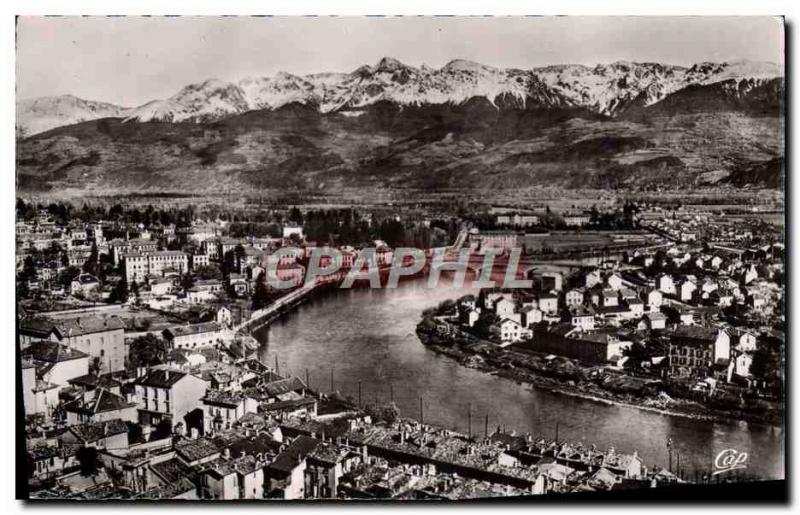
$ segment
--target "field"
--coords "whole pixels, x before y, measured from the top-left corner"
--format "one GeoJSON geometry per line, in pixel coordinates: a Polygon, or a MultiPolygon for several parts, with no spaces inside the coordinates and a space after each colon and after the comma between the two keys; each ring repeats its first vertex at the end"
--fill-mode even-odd
{"type": "Polygon", "coordinates": [[[558,231],[544,235],[527,234],[522,238],[523,245],[527,251],[540,251],[545,248],[551,249],[555,252],[577,252],[591,250],[598,250],[623,243],[634,243],[645,244],[654,237],[648,233],[628,231],[602,232],[558,231]]]}

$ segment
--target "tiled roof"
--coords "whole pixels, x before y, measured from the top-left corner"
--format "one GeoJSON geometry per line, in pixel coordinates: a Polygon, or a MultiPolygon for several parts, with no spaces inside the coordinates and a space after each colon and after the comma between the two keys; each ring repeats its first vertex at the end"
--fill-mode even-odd
{"type": "Polygon", "coordinates": [[[92,373],[70,379],[66,382],[74,386],[89,387],[95,387],[112,388],[121,386],[121,382],[108,374],[101,375],[91,374],[92,373]]]}
{"type": "Polygon", "coordinates": [[[233,392],[213,389],[209,389],[201,400],[207,404],[221,405],[235,407],[239,405],[244,399],[246,395],[241,392],[233,392]]]}
{"type": "Polygon", "coordinates": [[[66,457],[75,455],[78,448],[77,446],[67,446],[67,445],[59,447],[53,445],[41,444],[29,449],[28,450],[28,456],[35,460],[49,459],[55,457],[66,457]]]}
{"type": "Polygon", "coordinates": [[[302,380],[296,377],[292,377],[283,379],[265,384],[264,388],[270,396],[276,396],[294,391],[305,389],[306,387],[302,380]]]}
{"type": "Polygon", "coordinates": [[[342,460],[351,450],[345,446],[324,442],[316,446],[316,447],[308,456],[309,460],[323,463],[329,465],[334,465],[342,460]]]}
{"type": "Polygon", "coordinates": [[[254,456],[259,454],[266,455],[271,455],[277,452],[281,445],[266,434],[260,434],[256,436],[247,438],[240,438],[226,445],[232,456],[239,456],[243,453],[254,456]]]}
{"type": "Polygon", "coordinates": [[[175,458],[152,464],[150,467],[152,471],[167,483],[173,483],[185,478],[194,476],[195,474],[194,470],[179,459],[175,458]]]}
{"type": "Polygon", "coordinates": [[[218,332],[221,330],[221,326],[216,322],[208,322],[202,323],[195,324],[174,326],[164,330],[164,333],[175,337],[214,332],[218,332]]]}
{"type": "Polygon", "coordinates": [[[20,331],[25,334],[29,334],[45,336],[49,335],[51,331],[56,330],[58,334],[61,338],[67,338],[71,336],[77,336],[121,329],[124,329],[124,324],[122,320],[115,316],[104,316],[90,316],[63,318],[52,318],[40,317],[24,320],[20,327],[20,331]]]}
{"type": "Polygon", "coordinates": [[[136,405],[129,403],[122,397],[111,392],[102,387],[97,393],[94,399],[84,402],[82,398],[65,404],[64,407],[66,411],[94,414],[122,410],[136,405]]]}
{"type": "Polygon", "coordinates": [[[77,336],[108,331],[125,329],[124,322],[119,318],[115,316],[92,316],[88,317],[79,317],[55,320],[59,330],[64,337],[77,336]]]}
{"type": "Polygon", "coordinates": [[[122,419],[113,419],[103,422],[93,422],[69,427],[69,431],[73,433],[77,438],[83,442],[88,443],[94,442],[106,437],[123,433],[127,433],[127,425],[122,419]]]}
{"type": "Polygon", "coordinates": [[[35,341],[28,347],[22,351],[22,357],[48,363],[55,363],[68,361],[88,357],[88,355],[80,351],[50,340],[35,341]]]}
{"type": "Polygon", "coordinates": [[[299,461],[315,450],[321,441],[307,436],[301,435],[296,438],[283,452],[278,455],[268,468],[272,471],[287,475],[291,473],[297,465],[299,461]]]}
{"type": "Polygon", "coordinates": [[[139,379],[136,383],[143,386],[147,386],[163,388],[170,388],[188,374],[177,370],[159,369],[152,369],[144,376],[139,379]]]}
{"type": "Polygon", "coordinates": [[[697,325],[682,325],[669,332],[668,337],[669,335],[674,342],[688,343],[692,341],[698,342],[709,343],[713,342],[717,337],[719,330],[715,328],[706,327],[697,325]]]}
{"type": "Polygon", "coordinates": [[[278,411],[289,409],[296,409],[308,406],[312,406],[316,401],[314,398],[308,397],[302,397],[304,398],[260,404],[260,409],[265,412],[278,411]]]}
{"type": "Polygon", "coordinates": [[[53,321],[42,317],[27,318],[21,322],[19,327],[20,333],[27,335],[43,338],[49,337],[50,333],[55,330],[59,338],[63,337],[53,321]]]}
{"type": "Polygon", "coordinates": [[[221,450],[211,439],[205,438],[201,438],[196,440],[185,440],[176,444],[175,447],[177,453],[188,461],[193,461],[208,457],[220,452],[221,450]]]}

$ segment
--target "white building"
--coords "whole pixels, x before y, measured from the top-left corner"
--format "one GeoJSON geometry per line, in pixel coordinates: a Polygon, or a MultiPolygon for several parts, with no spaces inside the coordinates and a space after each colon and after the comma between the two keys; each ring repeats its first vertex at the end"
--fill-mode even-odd
{"type": "Polygon", "coordinates": [[[161,276],[165,275],[165,271],[172,270],[180,274],[185,274],[188,270],[188,254],[181,251],[155,251],[153,252],[144,252],[124,254],[122,258],[124,265],[125,275],[128,282],[136,281],[141,282],[148,275],[161,276]]]}
{"type": "Polygon", "coordinates": [[[228,338],[228,334],[219,323],[215,322],[200,323],[174,326],[164,330],[163,335],[174,349],[193,349],[205,347],[212,347],[223,342],[228,338]]]}
{"type": "Polygon", "coordinates": [[[177,370],[166,368],[152,368],[148,373],[136,380],[135,385],[136,396],[141,422],[156,425],[163,419],[169,419],[173,426],[179,422],[184,422],[184,417],[199,407],[200,399],[204,397],[207,387],[207,383],[196,376],[177,370]]]}
{"type": "Polygon", "coordinates": [[[530,330],[524,327],[518,322],[514,320],[506,318],[499,322],[497,325],[499,336],[503,346],[530,338],[531,334],[530,330]]]}

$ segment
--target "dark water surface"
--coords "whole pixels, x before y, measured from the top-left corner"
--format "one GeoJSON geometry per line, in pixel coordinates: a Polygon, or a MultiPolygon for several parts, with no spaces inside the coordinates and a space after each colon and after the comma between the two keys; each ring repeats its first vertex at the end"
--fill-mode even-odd
{"type": "Polygon", "coordinates": [[[339,290],[321,295],[270,326],[253,334],[262,344],[258,353],[265,363],[274,363],[276,353],[282,373],[288,371],[304,379],[308,369],[311,387],[329,392],[332,369],[335,389],[355,399],[361,381],[363,402],[388,401],[391,392],[403,415],[419,418],[419,396],[423,398],[424,420],[466,432],[468,405],[472,404],[472,433],[483,434],[487,413],[490,433],[500,425],[512,430],[553,437],[558,423],[560,438],[595,444],[602,450],[612,446],[623,452],[639,451],[647,467],[667,465],[666,441],[672,438],[674,467],[679,453],[681,465],[691,477],[695,470],[709,471],[718,452],[730,448],[749,453],[749,468],[739,473],[756,474],[765,478],[784,478],[783,434],[780,429],[737,423],[720,423],[670,416],[555,394],[465,367],[424,347],[414,332],[423,309],[466,293],[466,289],[442,287],[430,290],[423,281],[404,282],[395,290],[339,290]]]}

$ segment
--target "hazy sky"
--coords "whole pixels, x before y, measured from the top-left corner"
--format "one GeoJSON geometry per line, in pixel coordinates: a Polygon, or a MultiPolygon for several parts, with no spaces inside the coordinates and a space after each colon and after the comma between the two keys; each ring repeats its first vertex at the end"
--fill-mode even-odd
{"type": "Polygon", "coordinates": [[[17,25],[17,93],[19,98],[66,94],[128,106],[136,106],[150,100],[169,97],[187,84],[213,78],[236,80],[249,76],[272,75],[279,71],[301,74],[328,71],[349,72],[364,64],[373,64],[384,56],[394,57],[410,65],[439,67],[458,57],[498,67],[528,68],[545,64],[577,63],[591,65],[619,60],[648,61],[687,65],[697,62],[748,59],[783,63],[783,30],[779,19],[763,17],[423,17],[365,17],[361,18],[313,17],[282,18],[218,17],[20,17],[17,25]]]}

